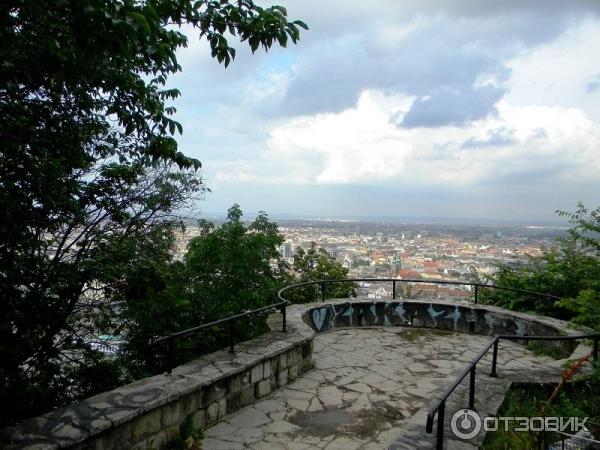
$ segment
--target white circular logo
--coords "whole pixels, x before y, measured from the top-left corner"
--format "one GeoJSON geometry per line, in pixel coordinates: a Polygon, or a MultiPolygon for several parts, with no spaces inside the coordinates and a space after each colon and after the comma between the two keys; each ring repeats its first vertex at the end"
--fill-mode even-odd
{"type": "Polygon", "coordinates": [[[478,413],[469,409],[461,409],[456,411],[452,417],[450,425],[454,435],[461,439],[471,439],[477,435],[481,431],[482,422],[478,413]]]}

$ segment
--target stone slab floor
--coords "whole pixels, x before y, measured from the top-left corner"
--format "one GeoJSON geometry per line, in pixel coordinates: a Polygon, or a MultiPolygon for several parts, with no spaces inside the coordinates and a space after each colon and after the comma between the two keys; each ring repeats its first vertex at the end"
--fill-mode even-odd
{"type": "MultiPolygon", "coordinates": [[[[377,329],[348,329],[317,335],[314,340],[315,369],[309,371],[295,381],[261,400],[226,417],[224,421],[206,430],[202,446],[203,450],[224,449],[344,449],[373,449],[428,448],[433,441],[432,436],[424,434],[425,415],[432,397],[447,387],[461,370],[490,339],[489,337],[434,330],[399,328],[381,328],[377,329]]],[[[503,341],[499,355],[499,370],[523,373],[530,370],[539,373],[557,365],[547,357],[536,357],[519,344],[503,341]]],[[[478,377],[487,377],[490,355],[478,367],[478,377]]],[[[478,402],[485,399],[485,392],[478,392],[478,402]]]]}

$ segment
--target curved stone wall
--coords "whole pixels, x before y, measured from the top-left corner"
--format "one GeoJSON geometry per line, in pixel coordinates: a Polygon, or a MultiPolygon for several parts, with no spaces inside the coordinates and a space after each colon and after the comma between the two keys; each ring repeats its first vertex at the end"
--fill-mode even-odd
{"type": "MultiPolygon", "coordinates": [[[[337,300],[321,304],[305,305],[301,320],[317,333],[348,327],[379,326],[419,327],[485,335],[552,336],[576,334],[574,330],[570,330],[565,322],[543,317],[520,313],[490,306],[460,303],[412,301],[379,301],[373,302],[351,300],[337,300]]],[[[574,341],[539,341],[540,345],[559,352],[564,356],[568,356],[577,345],[574,341]]]]}

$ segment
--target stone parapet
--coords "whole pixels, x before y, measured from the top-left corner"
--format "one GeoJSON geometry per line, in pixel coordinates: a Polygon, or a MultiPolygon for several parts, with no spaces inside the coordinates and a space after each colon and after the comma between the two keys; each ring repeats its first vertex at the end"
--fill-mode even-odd
{"type": "MultiPolygon", "coordinates": [[[[218,351],[174,368],[171,374],[162,374],[146,378],[29,420],[18,426],[0,430],[0,448],[8,450],[16,449],[45,450],[63,448],[87,450],[138,449],[162,449],[171,440],[179,437],[182,425],[188,420],[195,429],[202,429],[218,422],[226,415],[252,403],[291,381],[313,366],[312,353],[314,331],[299,321],[295,322],[301,326],[288,325],[286,333],[271,331],[258,338],[237,344],[234,352],[218,351]]],[[[269,320],[277,326],[277,314],[269,320]]]]}

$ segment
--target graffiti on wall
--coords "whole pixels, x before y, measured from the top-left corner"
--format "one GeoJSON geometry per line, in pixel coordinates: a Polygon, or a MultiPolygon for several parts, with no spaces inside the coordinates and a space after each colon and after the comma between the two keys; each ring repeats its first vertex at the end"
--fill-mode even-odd
{"type": "Polygon", "coordinates": [[[397,302],[350,302],[325,305],[309,310],[305,317],[308,324],[318,332],[344,327],[365,326],[411,326],[435,328],[488,335],[503,334],[529,335],[538,333],[545,334],[550,331],[544,332],[543,328],[551,328],[541,324],[505,314],[498,313],[472,305],[462,305],[442,303],[429,303],[412,301],[401,301],[397,302]]]}

